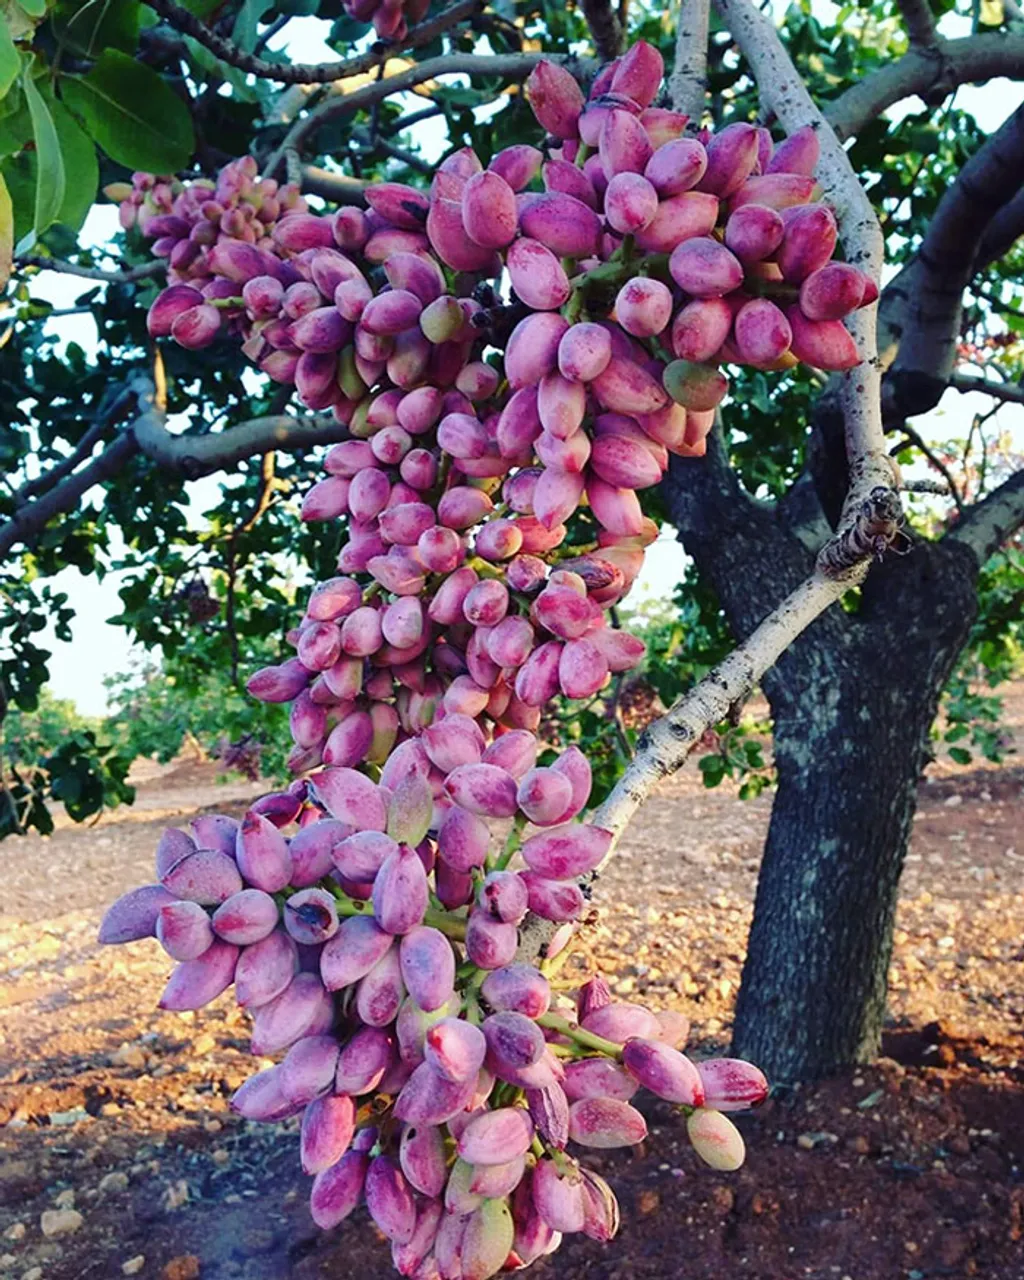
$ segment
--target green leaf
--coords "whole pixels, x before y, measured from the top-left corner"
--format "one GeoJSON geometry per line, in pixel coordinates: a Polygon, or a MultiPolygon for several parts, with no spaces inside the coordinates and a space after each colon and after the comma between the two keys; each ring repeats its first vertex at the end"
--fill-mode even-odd
{"type": "Polygon", "coordinates": [[[194,132],[188,108],[156,72],[118,50],[106,50],[87,76],[63,76],[60,82],[63,100],[81,119],[92,137],[109,157],[128,168],[167,174],[184,167],[190,159],[194,146],[194,132]]]}
{"type": "Polygon", "coordinates": [[[17,80],[21,69],[21,60],[12,38],[9,26],[5,17],[0,14],[0,99],[4,98],[17,80]]]}
{"type": "Polygon", "coordinates": [[[12,265],[14,230],[13,209],[10,195],[2,175],[0,175],[0,288],[4,287],[11,275],[12,265]]]}
{"type": "Polygon", "coordinates": [[[80,229],[96,199],[99,182],[99,167],[94,144],[77,123],[69,111],[58,102],[52,101],[50,105],[60,144],[66,178],[65,196],[56,220],[75,231],[80,229]]]}
{"type": "Polygon", "coordinates": [[[232,41],[246,53],[252,52],[258,35],[257,26],[264,15],[272,6],[272,0],[245,0],[234,23],[232,41]]]}
{"type": "Polygon", "coordinates": [[[36,184],[32,240],[37,238],[57,219],[64,202],[66,187],[65,172],[59,137],[50,110],[31,77],[31,64],[27,64],[22,81],[32,122],[36,157],[36,184]]]}
{"type": "Polygon", "coordinates": [[[97,58],[107,49],[119,49],[132,54],[137,45],[142,16],[141,7],[137,0],[62,0],[53,11],[51,21],[56,38],[61,44],[90,58],[97,58]]]}
{"type": "Polygon", "coordinates": [[[204,46],[189,35],[184,37],[192,61],[197,68],[213,75],[231,85],[237,97],[243,101],[253,102],[259,100],[256,90],[246,82],[246,76],[240,69],[223,62],[204,46]]]}
{"type": "Polygon", "coordinates": [[[958,747],[951,747],[949,750],[950,757],[957,763],[961,765],[966,765],[970,763],[972,759],[972,755],[970,751],[964,748],[958,747]]]}

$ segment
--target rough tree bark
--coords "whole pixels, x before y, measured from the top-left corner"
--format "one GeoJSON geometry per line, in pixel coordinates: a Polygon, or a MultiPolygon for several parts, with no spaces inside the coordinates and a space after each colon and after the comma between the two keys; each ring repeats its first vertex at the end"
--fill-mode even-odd
{"type": "Polygon", "coordinates": [[[776,1080],[808,1079],[877,1055],[886,1008],[887,976],[896,903],[928,740],[943,685],[967,639],[976,610],[977,563],[968,548],[940,545],[918,545],[909,556],[875,571],[864,586],[861,609],[829,638],[805,634],[763,683],[772,708],[779,783],[764,852],[735,1022],[734,1050],[763,1064],[776,1080]]]}
{"type": "MultiPolygon", "coordinates": [[[[967,639],[976,609],[977,559],[969,547],[949,541],[923,544],[872,569],[854,612],[834,605],[793,644],[761,681],[772,710],[778,779],[735,1023],[734,1052],[758,1062],[777,1082],[809,1079],[876,1055],[885,1012],[886,982],[896,898],[929,736],[942,687],[967,639]]],[[[720,440],[716,439],[706,461],[676,461],[664,489],[670,517],[702,575],[715,587],[736,636],[745,636],[814,560],[792,523],[798,508],[795,501],[773,510],[746,497],[729,471],[720,440]]]]}

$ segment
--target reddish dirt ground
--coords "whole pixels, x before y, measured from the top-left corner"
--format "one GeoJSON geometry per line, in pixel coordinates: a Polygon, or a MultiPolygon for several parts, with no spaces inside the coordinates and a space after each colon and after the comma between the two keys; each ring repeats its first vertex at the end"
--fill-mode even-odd
{"type": "MultiPolygon", "coordinates": [[[[923,784],[898,917],[885,1056],[870,1067],[774,1098],[741,1123],[749,1159],[739,1174],[718,1175],[699,1165],[669,1107],[648,1105],[651,1136],[641,1149],[598,1156],[623,1205],[623,1231],[610,1246],[575,1238],[530,1273],[560,1280],[725,1280],[930,1280],[934,1276],[1024,1280],[1024,767],[961,769],[939,760],[923,784]]],[[[382,1279],[391,1273],[386,1250],[361,1213],[329,1234],[316,1231],[306,1209],[307,1180],[299,1172],[294,1122],[270,1128],[240,1121],[227,1111],[228,1096],[256,1067],[247,1047],[247,1018],[225,997],[197,1015],[171,1015],[154,1009],[170,963],[153,942],[100,950],[94,935],[104,903],[149,875],[160,826],[206,808],[240,812],[255,787],[217,782],[208,765],[149,772],[136,807],[87,829],[63,827],[51,838],[5,842],[0,942],[0,1275],[25,1280],[100,1280],[125,1274],[170,1280],[382,1279]],[[42,1214],[72,1208],[73,1231],[46,1236],[42,1214]]],[[[647,807],[600,886],[587,950],[621,995],[683,1009],[693,1020],[692,1051],[703,1056],[726,1047],[770,797],[743,804],[728,787],[705,793],[693,767],[668,782],[647,807]]],[[[1007,707],[1021,740],[1024,689],[1017,688],[1007,707]]]]}

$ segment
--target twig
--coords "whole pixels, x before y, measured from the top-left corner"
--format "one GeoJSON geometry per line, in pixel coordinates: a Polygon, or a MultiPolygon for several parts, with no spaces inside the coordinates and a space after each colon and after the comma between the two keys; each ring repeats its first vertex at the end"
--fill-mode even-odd
{"type": "MultiPolygon", "coordinates": [[[[917,430],[908,423],[903,423],[901,429],[906,438],[906,442],[917,448],[923,455],[934,469],[942,476],[950,494],[953,498],[958,510],[962,512],[963,508],[963,498],[951,472],[948,467],[921,436],[917,430]]],[[[902,441],[896,451],[901,451],[904,446],[902,441]]],[[[901,486],[908,489],[908,483],[901,486]]]]}
{"type": "Polygon", "coordinates": [[[927,0],[898,0],[898,5],[904,20],[911,46],[926,48],[935,46],[939,40],[933,13],[927,0]]]}
{"type": "Polygon", "coordinates": [[[1024,386],[1018,383],[1002,383],[983,377],[974,377],[967,375],[953,374],[949,379],[949,386],[963,394],[975,392],[986,394],[1000,400],[1013,403],[1024,404],[1024,386]]]}
{"type": "Polygon", "coordinates": [[[152,7],[175,29],[190,36],[224,62],[254,76],[284,84],[324,84],[361,74],[381,64],[401,50],[422,47],[459,22],[470,17],[482,7],[484,0],[460,0],[432,18],[412,28],[402,40],[395,42],[378,41],[366,52],[348,60],[313,64],[301,64],[267,61],[254,54],[247,54],[231,41],[221,36],[175,0],[152,0],[152,7]]]}
{"type": "Polygon", "coordinates": [[[901,485],[901,489],[907,492],[932,494],[946,496],[952,496],[952,492],[948,483],[941,480],[933,480],[926,478],[904,480],[901,485]]]}
{"type": "Polygon", "coordinates": [[[14,494],[15,506],[20,507],[33,498],[51,489],[84,462],[110,426],[134,400],[132,392],[126,388],[122,388],[103,397],[97,411],[95,420],[85,433],[73,452],[39,476],[25,483],[14,494]]]}
{"type": "MultiPolygon", "coordinates": [[[[524,80],[537,63],[548,56],[540,53],[526,53],[494,56],[457,53],[442,55],[413,65],[396,74],[364,86],[348,94],[334,94],[292,125],[282,142],[264,166],[265,176],[272,176],[288,149],[301,150],[307,138],[330,119],[369,107],[379,100],[410,89],[443,75],[492,76],[508,80],[524,80]]],[[[547,59],[582,66],[579,60],[551,55],[547,59]]]]}
{"type": "Polygon", "coordinates": [[[383,137],[378,137],[376,141],[376,149],[397,160],[407,167],[426,176],[431,176],[435,171],[436,166],[429,164],[421,158],[406,150],[389,143],[383,137]]]}
{"type": "Polygon", "coordinates": [[[36,500],[27,504],[0,528],[0,557],[4,556],[18,543],[29,543],[32,538],[43,530],[52,518],[76,509],[81,498],[93,486],[112,479],[123,471],[125,464],[139,449],[133,433],[126,433],[113,442],[88,466],[70,475],[36,500]]]}
{"type": "Polygon", "coordinates": [[[699,129],[704,112],[707,89],[707,54],[709,35],[709,18],[710,0],[681,0],[677,28],[674,64],[668,80],[668,90],[673,109],[689,115],[691,128],[699,129]]]}
{"type": "Polygon", "coordinates": [[[984,82],[997,77],[1024,78],[1024,34],[992,33],[941,42],[931,49],[913,48],[901,59],[884,65],[852,86],[826,107],[825,117],[841,141],[854,136],[868,123],[900,100],[917,95],[928,99],[939,93],[944,96],[960,84],[984,82]]]}
{"type": "Polygon", "coordinates": [[[113,283],[129,283],[158,276],[167,271],[167,261],[158,260],[138,266],[112,271],[86,266],[40,255],[24,255],[15,260],[15,268],[36,268],[98,281],[113,283]]]}
{"type": "Polygon", "coordinates": [[[273,21],[263,33],[259,35],[254,44],[253,53],[258,55],[267,45],[271,39],[283,29],[294,15],[282,13],[273,21]]]}
{"type": "Polygon", "coordinates": [[[610,61],[620,55],[623,49],[624,31],[611,0],[582,0],[582,8],[587,25],[593,38],[595,50],[602,61],[610,61]]]}

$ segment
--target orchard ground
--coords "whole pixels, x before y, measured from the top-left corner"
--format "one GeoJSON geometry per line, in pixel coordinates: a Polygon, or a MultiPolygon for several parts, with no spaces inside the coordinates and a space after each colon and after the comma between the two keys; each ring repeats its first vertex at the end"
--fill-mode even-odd
{"type": "MultiPolygon", "coordinates": [[[[610,1246],[574,1238],[530,1273],[542,1278],[608,1280],[680,1277],[697,1280],[911,1280],[963,1276],[1023,1280],[1024,1262],[1024,762],[1012,755],[1004,767],[933,764],[924,783],[900,902],[884,1057],[873,1066],[779,1096],[739,1122],[748,1144],[748,1164],[734,1176],[707,1171],[687,1147],[682,1125],[666,1104],[645,1104],[652,1134],[641,1149],[594,1154],[623,1204],[623,1231],[610,1246]]],[[[249,1124],[228,1112],[228,1095],[258,1067],[247,1051],[247,1019],[226,996],[199,1014],[162,1014],[154,1008],[171,963],[152,941],[101,950],[94,940],[103,906],[149,876],[159,829],[204,809],[240,813],[255,784],[217,781],[213,766],[181,764],[168,770],[149,769],[135,806],[88,828],[63,827],[53,838],[4,842],[0,930],[0,1275],[26,1280],[103,1280],[110,1277],[379,1280],[392,1274],[386,1250],[362,1212],[326,1235],[310,1222],[293,1121],[279,1127],[249,1124]]],[[[706,793],[693,766],[665,783],[632,826],[620,854],[598,884],[587,952],[626,1000],[636,993],[653,1006],[681,1008],[693,1021],[690,1049],[705,1055],[726,1048],[771,796],[741,803],[728,785],[706,793]]],[[[1006,703],[1019,748],[1024,748],[1024,686],[1016,685],[1006,703]]]]}

